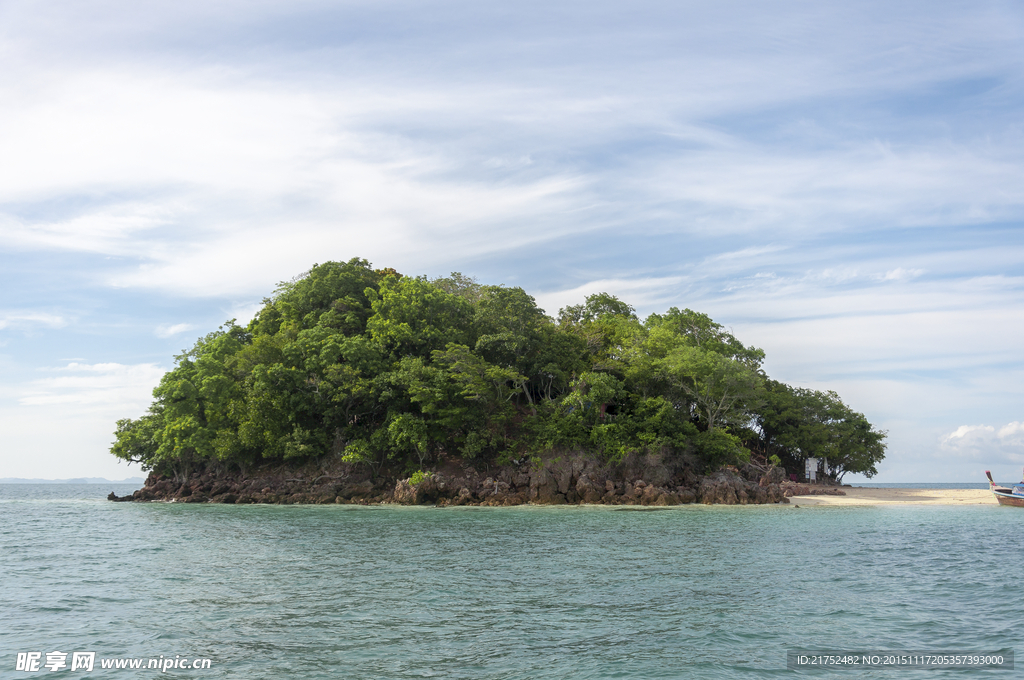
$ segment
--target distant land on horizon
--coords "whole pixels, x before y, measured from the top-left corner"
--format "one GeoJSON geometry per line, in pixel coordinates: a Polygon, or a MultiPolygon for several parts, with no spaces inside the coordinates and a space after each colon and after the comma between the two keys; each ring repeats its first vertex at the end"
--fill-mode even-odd
{"type": "Polygon", "coordinates": [[[20,478],[0,478],[0,484],[143,484],[146,480],[142,477],[132,477],[121,480],[111,480],[104,478],[91,477],[87,478],[56,479],[20,478]]]}

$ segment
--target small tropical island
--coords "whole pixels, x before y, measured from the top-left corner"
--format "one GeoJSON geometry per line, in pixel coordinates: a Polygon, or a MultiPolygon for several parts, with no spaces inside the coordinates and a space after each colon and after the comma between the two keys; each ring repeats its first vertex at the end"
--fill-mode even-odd
{"type": "Polygon", "coordinates": [[[671,505],[690,503],[752,504],[786,502],[786,496],[809,492],[794,482],[810,457],[821,461],[818,475],[835,489],[847,472],[872,476],[885,452],[885,435],[833,393],[793,387],[769,378],[763,370],[764,351],[744,344],[705,314],[675,308],[640,319],[631,305],[603,292],[549,317],[523,288],[481,284],[457,272],[439,279],[405,275],[356,259],[320,264],[276,289],[247,327],[230,321],[177,357],[175,367],[163,376],[146,415],[118,421],[111,453],[150,472],[143,489],[113,500],[242,503],[384,503],[458,505],[578,504],[671,505]]]}

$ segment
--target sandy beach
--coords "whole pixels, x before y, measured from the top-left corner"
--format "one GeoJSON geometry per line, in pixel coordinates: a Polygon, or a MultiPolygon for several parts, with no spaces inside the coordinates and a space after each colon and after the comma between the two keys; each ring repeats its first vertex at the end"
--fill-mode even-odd
{"type": "Polygon", "coordinates": [[[986,504],[997,505],[997,501],[988,489],[949,489],[871,488],[844,488],[845,496],[797,496],[789,498],[792,504],[803,506],[824,505],[880,505],[903,504],[939,505],[973,505],[986,504]]]}

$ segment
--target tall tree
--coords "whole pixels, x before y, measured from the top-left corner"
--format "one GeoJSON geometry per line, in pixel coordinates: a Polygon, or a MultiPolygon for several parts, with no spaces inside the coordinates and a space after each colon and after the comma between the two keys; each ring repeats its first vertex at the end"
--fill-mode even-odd
{"type": "Polygon", "coordinates": [[[818,458],[826,461],[824,474],[837,483],[848,472],[862,473],[869,478],[877,474],[877,463],[884,458],[886,433],[872,427],[863,414],[854,411],[845,404],[835,392],[795,388],[780,382],[767,380],[764,405],[755,415],[756,428],[760,434],[759,446],[766,455],[777,455],[788,470],[802,472],[807,458],[818,458]]]}

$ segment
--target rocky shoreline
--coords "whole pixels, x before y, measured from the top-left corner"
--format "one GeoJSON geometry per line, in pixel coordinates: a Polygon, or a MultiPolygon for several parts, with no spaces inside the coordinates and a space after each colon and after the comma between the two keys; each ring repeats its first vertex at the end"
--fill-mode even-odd
{"type": "Polygon", "coordinates": [[[708,475],[698,475],[683,461],[655,455],[634,456],[614,465],[599,462],[581,453],[550,457],[540,462],[479,469],[457,460],[407,478],[372,474],[339,462],[332,465],[314,463],[298,466],[261,468],[248,474],[209,471],[193,473],[183,480],[151,473],[142,488],[130,495],[119,497],[112,492],[107,498],[112,501],[156,501],[194,503],[257,504],[389,504],[449,506],[490,506],[587,504],[669,506],[694,503],[732,505],[787,503],[790,496],[818,494],[844,495],[840,489],[796,484],[784,480],[783,470],[774,469],[767,473],[751,466],[723,469],[708,475]]]}

